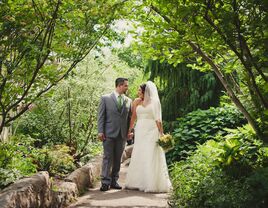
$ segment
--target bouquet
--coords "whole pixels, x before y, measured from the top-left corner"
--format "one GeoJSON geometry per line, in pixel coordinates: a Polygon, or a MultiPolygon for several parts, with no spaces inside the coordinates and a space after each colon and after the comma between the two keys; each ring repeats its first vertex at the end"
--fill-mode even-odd
{"type": "Polygon", "coordinates": [[[172,135],[168,134],[165,134],[163,135],[158,139],[157,144],[162,147],[165,152],[167,152],[173,148],[174,146],[174,137],[173,139],[172,135]]]}

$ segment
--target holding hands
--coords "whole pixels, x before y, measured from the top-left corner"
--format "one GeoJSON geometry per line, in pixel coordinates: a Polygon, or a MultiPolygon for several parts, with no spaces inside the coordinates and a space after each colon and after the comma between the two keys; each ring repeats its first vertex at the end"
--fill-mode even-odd
{"type": "Polygon", "coordinates": [[[134,137],[133,129],[132,131],[131,129],[128,131],[127,140],[132,140],[134,137]]]}

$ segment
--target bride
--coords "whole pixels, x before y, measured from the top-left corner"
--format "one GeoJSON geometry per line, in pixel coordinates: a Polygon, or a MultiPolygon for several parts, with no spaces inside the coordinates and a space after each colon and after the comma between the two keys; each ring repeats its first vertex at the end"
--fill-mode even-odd
{"type": "Polygon", "coordinates": [[[131,118],[129,132],[129,137],[131,137],[131,132],[134,127],[134,124],[137,119],[135,127],[135,140],[130,163],[127,174],[126,183],[126,188],[131,189],[138,189],[147,192],[167,192],[171,189],[171,185],[170,181],[164,152],[160,146],[156,142],[163,133],[161,110],[161,106],[157,89],[154,83],[149,80],[147,83],[140,86],[138,93],[139,98],[135,99],[133,103],[132,117],[131,118]]]}

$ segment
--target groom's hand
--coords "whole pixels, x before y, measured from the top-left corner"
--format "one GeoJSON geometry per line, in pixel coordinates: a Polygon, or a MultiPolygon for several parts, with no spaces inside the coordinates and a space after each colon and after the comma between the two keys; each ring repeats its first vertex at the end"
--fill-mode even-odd
{"type": "Polygon", "coordinates": [[[101,141],[104,141],[105,139],[105,135],[102,133],[100,133],[99,132],[98,137],[101,141]]]}

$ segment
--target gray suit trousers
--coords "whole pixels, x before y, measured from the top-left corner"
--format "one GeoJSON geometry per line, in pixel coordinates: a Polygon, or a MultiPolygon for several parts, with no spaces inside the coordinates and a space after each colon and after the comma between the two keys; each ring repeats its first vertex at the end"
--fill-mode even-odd
{"type": "Polygon", "coordinates": [[[117,181],[119,177],[119,173],[121,164],[121,160],[122,154],[124,150],[126,142],[126,139],[123,139],[120,132],[117,138],[106,138],[103,142],[103,159],[101,176],[101,180],[102,184],[105,184],[110,185],[117,182],[117,181]]]}

